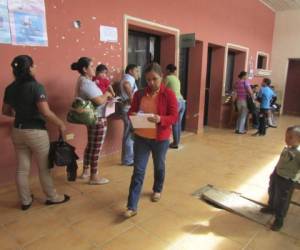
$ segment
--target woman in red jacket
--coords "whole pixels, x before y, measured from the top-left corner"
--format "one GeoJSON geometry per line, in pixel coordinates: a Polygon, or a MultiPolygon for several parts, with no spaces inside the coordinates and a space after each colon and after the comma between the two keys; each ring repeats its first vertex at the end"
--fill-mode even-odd
{"type": "Polygon", "coordinates": [[[153,193],[151,199],[154,202],[158,202],[160,199],[164,181],[165,173],[165,161],[166,155],[169,145],[169,139],[171,132],[171,125],[176,123],[178,114],[176,95],[162,84],[162,70],[158,63],[153,63],[148,65],[145,71],[145,77],[148,86],[144,89],[137,91],[134,96],[129,113],[129,115],[134,115],[139,112],[154,114],[153,117],[149,117],[148,120],[156,124],[155,128],[139,129],[134,129],[134,169],[131,181],[127,206],[125,217],[129,218],[137,214],[137,206],[144,179],[145,171],[151,151],[154,165],[154,178],[153,193]]]}

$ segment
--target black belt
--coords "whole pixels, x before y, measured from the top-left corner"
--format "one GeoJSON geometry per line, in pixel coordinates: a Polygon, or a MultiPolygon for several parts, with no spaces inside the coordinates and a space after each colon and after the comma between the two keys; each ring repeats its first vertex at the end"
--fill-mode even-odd
{"type": "Polygon", "coordinates": [[[14,126],[14,128],[21,129],[33,129],[46,130],[46,128],[44,126],[40,125],[25,124],[23,123],[15,123],[14,126]]]}

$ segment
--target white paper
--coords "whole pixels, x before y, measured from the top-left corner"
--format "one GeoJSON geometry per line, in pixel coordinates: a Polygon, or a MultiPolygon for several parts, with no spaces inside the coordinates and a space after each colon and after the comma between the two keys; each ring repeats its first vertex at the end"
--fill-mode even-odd
{"type": "Polygon", "coordinates": [[[116,27],[105,26],[101,25],[100,28],[100,41],[105,42],[112,42],[117,43],[118,41],[118,31],[116,27]]]}
{"type": "Polygon", "coordinates": [[[9,20],[8,5],[7,0],[0,0],[0,43],[9,44],[11,43],[11,37],[9,20]]]}
{"type": "Polygon", "coordinates": [[[144,113],[140,114],[138,112],[138,114],[134,116],[130,116],[130,118],[132,125],[134,129],[139,128],[156,128],[156,124],[152,122],[148,121],[149,116],[150,117],[153,117],[153,114],[148,114],[144,113]]]}
{"type": "Polygon", "coordinates": [[[115,113],[115,102],[109,102],[106,104],[105,111],[105,117],[107,117],[114,113],[115,113]]]}

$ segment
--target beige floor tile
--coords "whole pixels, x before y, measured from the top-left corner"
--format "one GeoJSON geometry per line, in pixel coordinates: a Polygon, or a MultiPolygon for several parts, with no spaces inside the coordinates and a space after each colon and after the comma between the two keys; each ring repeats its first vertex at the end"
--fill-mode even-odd
{"type": "Polygon", "coordinates": [[[114,213],[106,210],[103,210],[90,216],[79,222],[73,224],[71,227],[74,230],[84,238],[100,246],[104,244],[104,243],[108,241],[134,226],[130,221],[131,220],[126,220],[119,214],[114,213]]]}
{"type": "Polygon", "coordinates": [[[53,233],[45,237],[39,239],[28,245],[23,249],[28,250],[53,250],[55,249],[60,250],[58,249],[67,250],[92,250],[97,248],[90,242],[75,232],[75,231],[68,228],[63,230],[59,233],[53,233]]]}
{"type": "Polygon", "coordinates": [[[300,221],[299,214],[295,215],[295,214],[288,213],[287,217],[285,219],[283,228],[281,229],[281,233],[282,232],[290,236],[298,239],[299,241],[300,239],[300,221]]]}
{"type": "Polygon", "coordinates": [[[181,237],[184,233],[189,232],[197,228],[202,221],[195,221],[189,217],[180,216],[169,210],[165,210],[149,219],[138,224],[139,226],[148,232],[162,239],[171,243],[181,237]]]}
{"type": "Polygon", "coordinates": [[[17,243],[12,234],[8,232],[2,227],[0,227],[0,244],[1,244],[0,248],[3,250],[7,250],[20,249],[20,247],[17,243]]]}
{"type": "MultiPolygon", "coordinates": [[[[18,244],[24,245],[33,241],[41,237],[46,235],[47,233],[59,230],[64,227],[65,223],[62,218],[58,218],[52,215],[47,212],[47,208],[36,210],[27,210],[29,211],[22,214],[24,215],[17,217],[19,218],[15,221],[6,225],[5,224],[5,229],[11,233],[15,237],[18,244]]],[[[62,206],[64,205],[59,205],[62,206]]]]}
{"type": "Polygon", "coordinates": [[[263,230],[257,234],[247,247],[246,249],[249,250],[299,250],[299,244],[297,247],[297,243],[295,239],[289,237],[284,234],[278,232],[274,232],[269,230],[263,230]]]}
{"type": "Polygon", "coordinates": [[[136,228],[133,228],[125,232],[103,246],[103,250],[156,250],[160,250],[167,249],[167,243],[164,242],[150,234],[140,229],[136,228]]]}

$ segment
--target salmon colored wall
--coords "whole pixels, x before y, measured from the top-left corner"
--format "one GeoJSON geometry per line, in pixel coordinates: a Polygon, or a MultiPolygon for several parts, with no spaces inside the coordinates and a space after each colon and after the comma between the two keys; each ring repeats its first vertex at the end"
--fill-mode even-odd
{"type": "Polygon", "coordinates": [[[299,100],[300,92],[300,59],[296,60],[290,60],[289,65],[287,78],[286,85],[284,102],[283,111],[285,114],[296,115],[300,115],[300,104],[299,100]]]}
{"type": "MultiPolygon", "coordinates": [[[[195,72],[200,69],[201,79],[188,83],[196,89],[195,96],[188,100],[188,110],[195,105],[195,109],[190,112],[194,114],[190,118],[200,130],[203,122],[204,93],[207,55],[207,46],[208,42],[224,46],[227,42],[239,44],[250,48],[250,53],[255,58],[256,50],[271,52],[274,17],[274,13],[257,0],[250,0],[246,1],[234,0],[221,1],[217,0],[191,0],[181,1],[167,0],[163,1],[153,0],[150,5],[144,1],[129,0],[123,1],[114,0],[108,1],[91,0],[87,1],[79,0],[45,0],[49,47],[30,47],[6,45],[0,44],[0,62],[1,68],[0,91],[0,99],[2,99],[5,87],[12,81],[10,63],[13,57],[20,54],[28,54],[33,57],[37,65],[37,79],[45,85],[51,106],[60,117],[64,118],[74,95],[74,87],[78,74],[70,70],[70,64],[82,56],[92,57],[96,63],[101,62],[107,64],[114,79],[120,79],[123,67],[123,15],[126,14],[180,29],[181,33],[196,33],[196,39],[203,42],[203,57],[201,61],[206,63],[191,65],[195,72]],[[115,44],[99,42],[99,24],[118,27],[119,42],[115,44]],[[82,29],[74,29],[71,24],[75,20],[80,20],[82,24],[82,29]]],[[[0,135],[2,145],[0,153],[1,164],[0,169],[0,183],[13,180],[15,168],[15,156],[9,134],[11,123],[10,119],[0,116],[0,135]]],[[[120,146],[122,130],[122,122],[117,119],[113,119],[109,122],[110,130],[102,154],[108,154],[119,150],[120,146]]],[[[78,148],[78,154],[82,154],[86,139],[85,128],[80,126],[72,126],[68,123],[68,133],[75,133],[75,139],[70,142],[78,148]]],[[[51,138],[56,137],[55,131],[51,130],[51,138]]],[[[200,51],[196,52],[200,55],[200,51]]]]}

